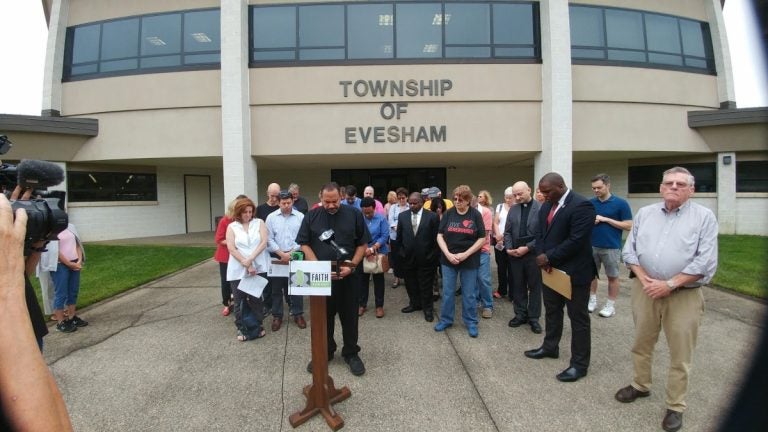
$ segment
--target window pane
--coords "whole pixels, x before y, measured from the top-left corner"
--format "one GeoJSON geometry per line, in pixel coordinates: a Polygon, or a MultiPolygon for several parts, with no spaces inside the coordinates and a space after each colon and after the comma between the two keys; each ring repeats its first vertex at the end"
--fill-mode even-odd
{"type": "Polygon", "coordinates": [[[421,4],[396,4],[397,33],[397,58],[434,58],[442,56],[442,13],[440,4],[429,3],[421,4]]]}
{"type": "Polygon", "coordinates": [[[603,24],[602,9],[590,7],[584,7],[570,6],[570,22],[571,42],[572,46],[592,46],[599,47],[605,45],[603,24]]]}
{"type": "Polygon", "coordinates": [[[339,48],[337,49],[303,49],[299,51],[299,60],[344,60],[344,48],[339,48]]]}
{"type": "Polygon", "coordinates": [[[184,64],[211,64],[220,63],[220,53],[214,54],[198,54],[188,55],[184,56],[184,64]]]}
{"type": "Polygon", "coordinates": [[[134,57],[138,56],[138,26],[139,20],[135,18],[131,19],[117,21],[104,23],[102,29],[102,37],[101,60],[115,59],[119,58],[134,57]]]}
{"type": "Polygon", "coordinates": [[[493,25],[494,37],[493,42],[497,44],[534,44],[534,34],[532,6],[527,4],[493,4],[493,25]]]}
{"type": "Polygon", "coordinates": [[[626,61],[641,62],[646,62],[645,51],[612,50],[608,50],[608,60],[626,61]]]}
{"type": "Polygon", "coordinates": [[[302,47],[320,47],[343,46],[345,39],[344,12],[344,7],[336,5],[322,5],[320,6],[303,6],[299,7],[299,45],[302,47]]]}
{"type": "Polygon", "coordinates": [[[446,47],[446,58],[489,58],[491,53],[490,47],[446,47]]]}
{"type": "Polygon", "coordinates": [[[768,192],[768,161],[736,161],[736,192],[768,192]]]}
{"type": "Polygon", "coordinates": [[[184,51],[189,52],[212,51],[220,51],[220,43],[221,39],[220,32],[220,10],[210,10],[208,11],[188,12],[184,14],[184,29],[185,33],[184,44],[184,51]]]}
{"type": "Polygon", "coordinates": [[[682,57],[678,55],[674,55],[653,53],[648,53],[649,62],[653,63],[683,66],[682,57]]]}
{"type": "Polygon", "coordinates": [[[256,61],[285,60],[296,60],[296,50],[291,50],[289,51],[260,51],[253,54],[255,62],[256,61]]]}
{"type": "Polygon", "coordinates": [[[263,8],[254,8],[252,21],[253,25],[253,39],[252,43],[254,48],[294,48],[296,45],[296,32],[295,11],[295,7],[267,7],[263,8]]]}
{"type": "Polygon", "coordinates": [[[157,183],[155,174],[108,172],[95,172],[67,171],[69,198],[70,202],[129,201],[157,201],[157,183]]]}
{"type": "Polygon", "coordinates": [[[606,57],[605,50],[601,49],[594,49],[572,48],[571,52],[573,58],[590,59],[605,59],[606,57]]]}
{"type": "Polygon", "coordinates": [[[137,69],[138,65],[138,61],[135,57],[134,59],[116,60],[117,61],[102,62],[100,66],[100,72],[109,72],[127,70],[137,69]]]}
{"type": "Polygon", "coordinates": [[[701,57],[705,57],[704,37],[702,29],[702,24],[700,23],[688,20],[679,19],[683,45],[683,54],[701,57]]]}
{"type": "Polygon", "coordinates": [[[393,6],[389,3],[379,5],[349,5],[347,9],[348,21],[348,59],[379,58],[393,58],[393,33],[394,23],[393,6]]]}
{"type": "Polygon", "coordinates": [[[697,59],[685,57],[685,65],[690,67],[694,67],[703,69],[707,69],[710,67],[709,66],[706,60],[697,59]]]}
{"type": "Polygon", "coordinates": [[[145,17],[142,19],[141,40],[141,55],[175,54],[181,52],[181,14],[166,14],[162,15],[145,17]]]}
{"type": "Polygon", "coordinates": [[[608,47],[616,48],[645,49],[645,45],[643,31],[642,14],[637,12],[609,9],[605,9],[607,40],[608,47]]]}
{"type": "Polygon", "coordinates": [[[96,64],[91,64],[89,65],[77,66],[73,66],[71,70],[71,75],[79,75],[84,74],[97,73],[98,71],[98,65],[96,64]]]}
{"type": "Polygon", "coordinates": [[[143,68],[168,67],[179,66],[181,65],[181,55],[174,55],[172,56],[164,56],[154,57],[142,58],[140,62],[140,67],[143,68]]]}
{"type": "Polygon", "coordinates": [[[680,41],[678,30],[678,20],[673,17],[662,16],[653,14],[645,14],[646,26],[648,45],[648,50],[655,51],[678,54],[681,52],[680,41]]]}
{"type": "Polygon", "coordinates": [[[490,9],[488,4],[478,4],[446,3],[445,8],[445,44],[476,44],[480,45],[485,44],[490,44],[490,9]]]}
{"type": "Polygon", "coordinates": [[[522,57],[526,58],[530,57],[534,57],[535,53],[533,48],[494,48],[494,57],[513,57],[518,58],[522,57]]]}
{"type": "Polygon", "coordinates": [[[72,63],[74,64],[95,61],[99,59],[99,42],[101,27],[100,25],[91,25],[74,28],[72,63]]]}

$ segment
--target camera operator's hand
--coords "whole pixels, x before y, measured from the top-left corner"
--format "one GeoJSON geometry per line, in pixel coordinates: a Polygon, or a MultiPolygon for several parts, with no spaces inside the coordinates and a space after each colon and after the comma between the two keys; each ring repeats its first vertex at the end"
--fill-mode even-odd
{"type": "Polygon", "coordinates": [[[11,200],[31,200],[31,195],[33,190],[30,188],[22,189],[21,185],[17,185],[14,190],[11,194],[11,200]]]}
{"type": "Polygon", "coordinates": [[[12,208],[6,197],[2,195],[0,199],[0,244],[3,248],[3,252],[0,258],[0,296],[4,302],[7,296],[13,296],[13,300],[19,300],[24,301],[24,282],[23,278],[24,266],[23,250],[26,231],[27,215],[24,210],[17,210],[15,221],[12,208]]]}
{"type": "Polygon", "coordinates": [[[26,304],[24,277],[25,263],[23,252],[27,220],[27,213],[23,209],[16,210],[15,219],[9,200],[0,193],[0,348],[0,404],[3,410],[4,418],[11,430],[47,430],[68,431],[72,430],[65,404],[54,379],[43,358],[35,338],[26,304]]]}

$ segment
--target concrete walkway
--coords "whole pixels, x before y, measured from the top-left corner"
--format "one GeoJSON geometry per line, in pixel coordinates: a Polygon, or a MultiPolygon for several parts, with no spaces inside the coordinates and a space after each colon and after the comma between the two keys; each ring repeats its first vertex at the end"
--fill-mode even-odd
{"type": "MultiPolygon", "coordinates": [[[[310,330],[300,330],[288,319],[281,330],[256,341],[237,342],[232,318],[220,316],[217,263],[208,261],[81,311],[89,326],[67,335],[53,331],[45,340],[45,356],[63,393],[76,431],[199,431],[222,430],[292,431],[287,417],[305,406],[302,388],[312,381],[305,368],[310,356],[310,330]]],[[[360,320],[360,344],[367,373],[361,377],[352,376],[338,354],[328,368],[338,387],[349,386],[353,397],[334,406],[345,422],[344,431],[595,431],[599,430],[658,431],[665,410],[664,389],[669,358],[663,334],[657,346],[652,396],[624,406],[613,399],[616,390],[628,384],[633,376],[629,349],[634,337],[627,280],[623,280],[617,315],[608,319],[592,316],[592,363],[587,377],[575,383],[559,383],[554,376],[568,366],[570,335],[567,320],[559,359],[531,360],[523,356],[523,350],[538,347],[544,338],[523,327],[512,329],[506,325],[513,315],[511,302],[497,299],[493,319],[481,320],[478,339],[471,339],[461,323],[440,334],[419,313],[403,314],[399,310],[407,303],[404,286],[392,290],[388,274],[385,301],[386,317],[377,320],[369,310],[360,320]]],[[[706,288],[707,307],[692,371],[684,431],[713,431],[739,384],[759,332],[766,305],[706,288]]],[[[315,431],[330,430],[318,415],[296,430],[315,431]]],[[[604,297],[607,288],[601,284],[600,294],[604,297]]],[[[337,323],[337,341],[341,333],[337,323]]]]}

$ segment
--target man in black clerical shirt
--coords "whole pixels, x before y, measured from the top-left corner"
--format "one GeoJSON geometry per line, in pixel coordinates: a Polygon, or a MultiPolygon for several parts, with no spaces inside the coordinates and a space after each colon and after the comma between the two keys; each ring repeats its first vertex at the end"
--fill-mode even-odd
{"type": "MultiPolygon", "coordinates": [[[[311,210],[303,220],[296,239],[307,260],[336,261],[337,257],[336,249],[330,244],[320,240],[320,235],[331,228],[334,232],[334,242],[349,253],[346,257],[342,255],[341,260],[350,260],[355,267],[359,266],[370,238],[362,213],[351,206],[342,206],[339,186],[332,181],[321,188],[321,206],[311,210]]],[[[345,266],[340,269],[339,278],[332,281],[331,296],[326,298],[328,349],[328,359],[332,359],[337,347],[334,337],[335,315],[339,315],[343,336],[342,356],[354,375],[361,375],[365,373],[365,367],[358,354],[360,350],[358,343],[358,323],[356,287],[354,275],[355,269],[345,266]]],[[[307,368],[311,373],[311,361],[307,368]]]]}

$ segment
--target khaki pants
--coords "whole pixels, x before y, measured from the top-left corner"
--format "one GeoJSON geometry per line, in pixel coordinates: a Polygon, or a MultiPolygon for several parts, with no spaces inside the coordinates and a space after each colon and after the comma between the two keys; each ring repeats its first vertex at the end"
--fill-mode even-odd
{"type": "Polygon", "coordinates": [[[680,290],[662,299],[652,299],[644,293],[640,282],[636,278],[633,282],[631,297],[635,328],[635,341],[632,350],[635,377],[632,386],[639,390],[649,392],[652,381],[652,361],[654,349],[660,330],[664,330],[670,353],[670,367],[667,380],[666,401],[669,409],[680,412],[684,411],[686,407],[685,398],[688,387],[688,376],[696,343],[698,330],[704,310],[704,301],[701,288],[680,290]]]}

